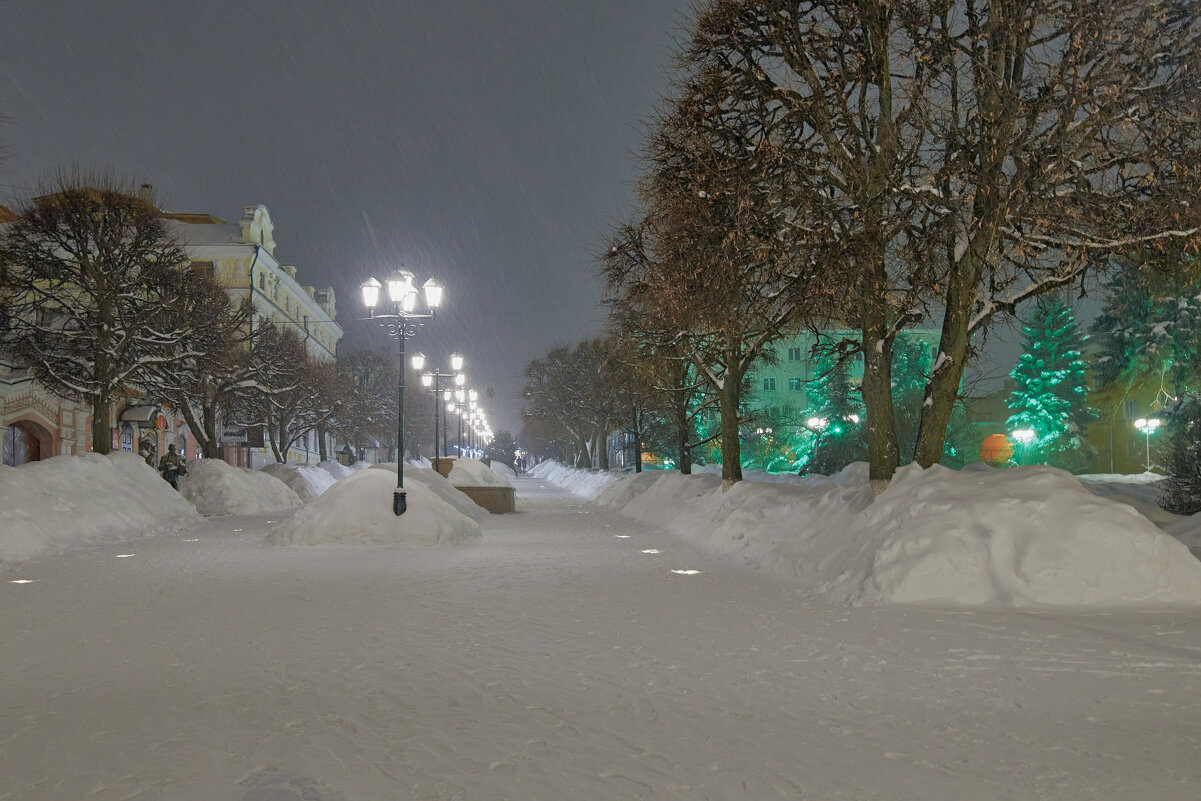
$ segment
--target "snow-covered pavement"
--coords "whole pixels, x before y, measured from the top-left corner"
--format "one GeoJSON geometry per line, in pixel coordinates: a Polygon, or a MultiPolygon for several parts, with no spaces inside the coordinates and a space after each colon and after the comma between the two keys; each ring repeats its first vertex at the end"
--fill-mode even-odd
{"type": "Polygon", "coordinates": [[[267,546],[268,518],[222,518],[174,534],[32,560],[0,572],[0,800],[377,801],[384,799],[858,799],[1195,799],[1201,786],[1201,612],[977,612],[915,608],[846,608],[803,594],[787,579],[751,570],[533,480],[518,480],[519,514],[487,519],[478,542],[453,547],[267,546]]]}

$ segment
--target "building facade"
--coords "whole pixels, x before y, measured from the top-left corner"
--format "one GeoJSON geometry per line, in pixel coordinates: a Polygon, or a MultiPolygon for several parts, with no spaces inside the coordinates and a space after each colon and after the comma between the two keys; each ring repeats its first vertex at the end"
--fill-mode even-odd
{"type": "MultiPolygon", "coordinates": [[[[210,214],[159,212],[168,221],[171,232],[188,255],[194,273],[211,275],[236,304],[249,297],[256,311],[255,323],[270,322],[279,326],[291,326],[301,335],[311,358],[319,362],[333,362],[343,331],[336,322],[335,294],[332,288],[317,288],[299,283],[296,267],[281,263],[275,256],[274,226],[268,210],[264,205],[245,206],[239,223],[231,224],[210,214]]],[[[4,360],[0,353],[0,440],[3,444],[4,464],[15,465],[59,455],[81,454],[91,449],[91,413],[88,405],[65,400],[50,393],[21,368],[4,360]]],[[[110,422],[112,449],[141,454],[153,463],[171,444],[188,459],[199,458],[199,448],[181,415],[130,389],[124,404],[115,404],[110,422]]],[[[231,463],[258,468],[275,460],[258,431],[228,428],[223,430],[223,456],[231,463]]],[[[292,463],[317,462],[321,446],[312,432],[290,448],[286,459],[292,463]]],[[[0,226],[16,218],[11,211],[0,205],[0,226]]],[[[153,203],[152,188],[142,186],[143,197],[153,203]]],[[[326,441],[326,454],[335,453],[331,436],[326,441]]]]}
{"type": "MultiPolygon", "coordinates": [[[[244,207],[239,221],[232,224],[210,214],[161,212],[171,223],[172,234],[189,255],[193,272],[212,276],[237,304],[249,298],[255,310],[254,324],[265,322],[295,330],[303,339],[310,357],[317,362],[333,362],[343,331],[336,321],[336,298],[332,287],[318,288],[300,283],[295,266],[281,263],[276,256],[275,228],[267,207],[262,204],[244,207]]],[[[261,431],[225,427],[221,430],[223,458],[233,464],[258,468],[275,461],[269,447],[264,447],[261,431]]],[[[317,463],[321,449],[315,433],[309,433],[286,453],[288,463],[317,463]]],[[[326,452],[332,459],[335,449],[332,436],[327,435],[326,452]]]]}

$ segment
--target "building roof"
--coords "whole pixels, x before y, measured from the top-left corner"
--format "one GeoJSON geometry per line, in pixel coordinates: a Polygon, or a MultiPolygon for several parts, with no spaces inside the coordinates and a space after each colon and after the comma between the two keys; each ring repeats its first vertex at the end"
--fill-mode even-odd
{"type": "Polygon", "coordinates": [[[210,214],[204,213],[190,213],[168,212],[160,210],[161,217],[192,225],[211,224],[227,224],[227,221],[210,214]]]}

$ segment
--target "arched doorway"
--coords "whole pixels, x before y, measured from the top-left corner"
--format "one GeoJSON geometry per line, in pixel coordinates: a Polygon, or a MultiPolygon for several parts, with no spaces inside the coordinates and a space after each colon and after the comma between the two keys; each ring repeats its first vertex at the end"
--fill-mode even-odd
{"type": "Polygon", "coordinates": [[[3,434],[3,465],[15,466],[41,460],[53,456],[51,433],[35,422],[22,420],[10,424],[3,434]]]}

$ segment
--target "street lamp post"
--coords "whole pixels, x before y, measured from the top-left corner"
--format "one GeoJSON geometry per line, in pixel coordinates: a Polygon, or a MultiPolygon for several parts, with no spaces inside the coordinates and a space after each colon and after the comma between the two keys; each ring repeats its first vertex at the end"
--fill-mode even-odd
{"type": "Polygon", "coordinates": [[[1012,431],[1012,437],[1019,443],[1021,450],[1022,462],[1027,455],[1026,451],[1028,446],[1033,440],[1035,436],[1035,431],[1031,428],[1025,428],[1012,431]]]}
{"type": "MultiPolygon", "coordinates": [[[[427,371],[421,375],[422,385],[429,389],[432,385],[435,400],[434,409],[434,470],[439,471],[440,465],[438,447],[438,427],[439,407],[441,400],[441,379],[450,378],[456,382],[459,382],[464,359],[459,353],[451,354],[450,360],[452,372],[447,373],[436,370],[427,371]]],[[[420,370],[424,366],[425,360],[423,355],[419,354],[413,358],[414,369],[420,370]],[[420,356],[420,364],[417,363],[420,356]]],[[[448,421],[443,420],[445,429],[448,421]]]]}
{"type": "Polygon", "coordinates": [[[1149,473],[1152,466],[1150,457],[1149,446],[1149,441],[1150,437],[1161,424],[1161,420],[1157,418],[1149,418],[1151,419],[1140,418],[1133,423],[1137,429],[1144,433],[1146,444],[1146,469],[1149,473]]]}
{"type": "Polygon", "coordinates": [[[434,317],[436,309],[441,305],[443,287],[435,278],[430,278],[421,286],[428,312],[415,312],[419,293],[415,287],[413,273],[399,268],[386,279],[388,295],[393,310],[387,313],[376,313],[376,307],[380,299],[381,282],[372,277],[361,283],[362,299],[371,319],[376,321],[388,331],[389,335],[398,340],[399,352],[397,442],[397,487],[394,493],[393,510],[396,517],[406,512],[407,502],[403,482],[404,444],[405,340],[415,336],[418,327],[434,317]]]}

